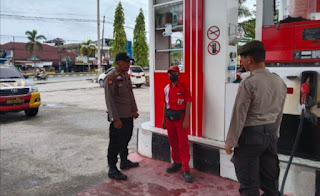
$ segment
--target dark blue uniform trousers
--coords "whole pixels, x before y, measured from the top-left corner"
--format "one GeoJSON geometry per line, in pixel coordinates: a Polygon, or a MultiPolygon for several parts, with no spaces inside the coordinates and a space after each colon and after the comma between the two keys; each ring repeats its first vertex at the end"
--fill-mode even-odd
{"type": "Polygon", "coordinates": [[[129,118],[121,118],[122,124],[122,128],[118,129],[115,129],[113,121],[110,125],[109,139],[108,156],[108,163],[110,168],[112,168],[116,167],[116,163],[118,162],[118,154],[120,154],[120,157],[121,161],[127,161],[128,151],[128,144],[132,136],[133,128],[133,118],[131,117],[129,118]]]}
{"type": "Polygon", "coordinates": [[[266,124],[268,125],[250,126],[244,128],[241,134],[238,142],[239,146],[234,149],[234,154],[231,160],[234,164],[237,178],[240,183],[239,193],[243,196],[260,196],[259,187],[264,191],[263,196],[277,196],[281,194],[278,190],[278,181],[280,169],[279,166],[279,162],[277,152],[277,142],[278,138],[276,132],[274,124],[266,124]]]}

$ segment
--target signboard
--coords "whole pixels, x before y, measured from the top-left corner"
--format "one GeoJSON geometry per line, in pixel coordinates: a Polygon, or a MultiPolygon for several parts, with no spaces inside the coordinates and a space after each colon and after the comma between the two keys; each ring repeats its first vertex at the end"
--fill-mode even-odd
{"type": "Polygon", "coordinates": [[[77,62],[81,63],[79,62],[84,63],[88,63],[88,58],[85,56],[78,56],[80,57],[76,57],[76,62],[79,63],[77,62]]]}
{"type": "Polygon", "coordinates": [[[7,58],[11,58],[12,57],[12,53],[11,50],[6,50],[5,53],[6,51],[6,56],[7,58]]]}

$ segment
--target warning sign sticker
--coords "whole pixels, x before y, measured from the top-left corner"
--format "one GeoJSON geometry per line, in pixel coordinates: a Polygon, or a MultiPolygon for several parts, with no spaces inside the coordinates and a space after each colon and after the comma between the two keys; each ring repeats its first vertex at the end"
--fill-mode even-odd
{"type": "Polygon", "coordinates": [[[209,53],[209,54],[214,55],[218,54],[220,51],[221,47],[219,42],[215,41],[212,41],[208,44],[207,49],[209,53]]]}
{"type": "Polygon", "coordinates": [[[207,33],[207,37],[211,40],[216,40],[220,35],[220,29],[216,26],[212,26],[208,29],[207,33]]]}

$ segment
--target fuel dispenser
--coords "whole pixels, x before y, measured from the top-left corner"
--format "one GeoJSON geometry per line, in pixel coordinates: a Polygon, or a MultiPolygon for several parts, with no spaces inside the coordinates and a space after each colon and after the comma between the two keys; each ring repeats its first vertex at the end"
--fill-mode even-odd
{"type": "MultiPolygon", "coordinates": [[[[306,118],[313,126],[317,126],[317,116],[310,111],[310,108],[316,104],[317,97],[317,93],[318,73],[315,71],[303,71],[301,75],[300,99],[301,109],[300,121],[298,130],[293,147],[287,166],[284,174],[282,182],[280,191],[282,195],[283,195],[286,179],[294,156],[298,146],[301,134],[303,130],[303,123],[306,118]]],[[[303,131],[307,131],[309,130],[305,130],[303,131]]]]}

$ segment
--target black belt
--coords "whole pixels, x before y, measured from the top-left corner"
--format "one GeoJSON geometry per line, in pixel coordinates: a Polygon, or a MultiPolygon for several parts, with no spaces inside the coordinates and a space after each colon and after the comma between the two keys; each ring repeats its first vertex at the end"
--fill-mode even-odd
{"type": "Polygon", "coordinates": [[[270,132],[268,131],[272,132],[276,131],[275,128],[275,124],[273,123],[270,124],[260,125],[251,126],[247,126],[243,128],[243,131],[265,131],[266,133],[266,131],[270,132]]]}

